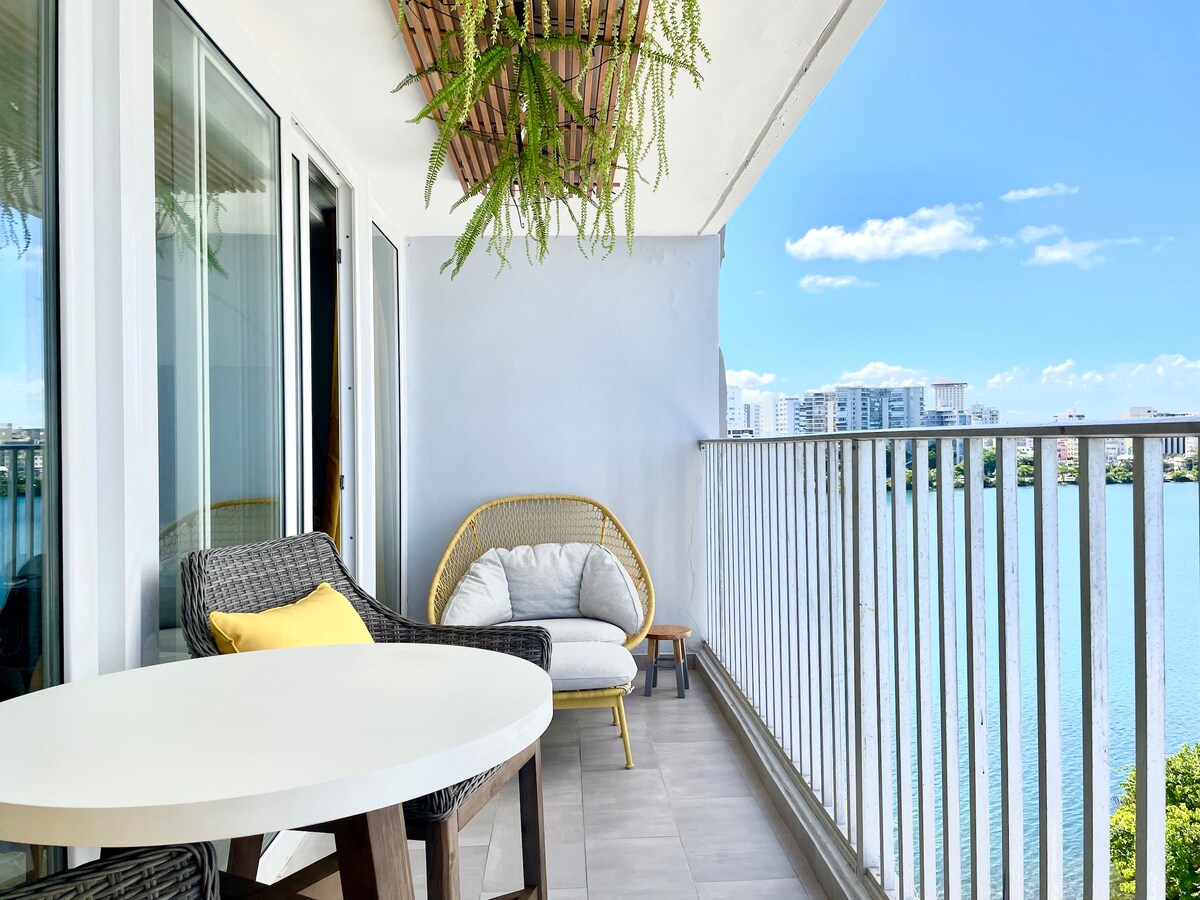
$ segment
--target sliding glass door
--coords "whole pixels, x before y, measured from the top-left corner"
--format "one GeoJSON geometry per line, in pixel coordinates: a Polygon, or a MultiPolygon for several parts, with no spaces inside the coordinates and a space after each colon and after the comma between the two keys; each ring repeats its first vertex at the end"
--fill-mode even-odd
{"type": "MultiPolygon", "coordinates": [[[[61,681],[60,571],[58,514],[57,309],[55,194],[55,4],[46,0],[0,0],[0,702],[61,681]]],[[[47,849],[0,843],[0,889],[46,872],[61,862],[61,854],[47,849]]],[[[22,741],[25,735],[2,734],[0,742],[22,741]]]]}
{"type": "Polygon", "coordinates": [[[195,549],[256,542],[283,534],[283,365],[279,119],[172,1],[156,0],[154,28],[156,163],[160,544],[160,659],[186,657],[179,626],[179,574],[181,557],[195,549]]]}
{"type": "Polygon", "coordinates": [[[375,381],[375,470],[376,596],[394,608],[399,609],[401,597],[401,482],[400,417],[403,400],[400,381],[401,347],[399,320],[399,254],[396,247],[377,225],[372,228],[372,294],[374,343],[373,370],[375,381]]]}

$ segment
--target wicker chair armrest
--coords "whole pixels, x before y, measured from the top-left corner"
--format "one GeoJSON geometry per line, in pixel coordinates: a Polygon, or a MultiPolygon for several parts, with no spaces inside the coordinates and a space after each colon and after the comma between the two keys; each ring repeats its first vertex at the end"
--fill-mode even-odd
{"type": "Polygon", "coordinates": [[[77,900],[82,897],[91,900],[219,900],[220,895],[215,851],[210,843],[126,850],[68,871],[0,891],[2,900],[77,900]]]}
{"type": "Polygon", "coordinates": [[[544,670],[549,671],[551,656],[551,641],[549,632],[542,628],[530,626],[452,626],[420,624],[396,616],[374,623],[376,641],[435,644],[475,648],[505,653],[530,661],[544,670]]]}

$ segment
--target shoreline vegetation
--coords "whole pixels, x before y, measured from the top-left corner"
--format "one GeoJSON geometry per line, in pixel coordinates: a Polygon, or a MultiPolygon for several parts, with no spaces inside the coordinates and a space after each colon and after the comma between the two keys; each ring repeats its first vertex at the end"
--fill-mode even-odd
{"type": "MultiPolygon", "coordinates": [[[[1168,483],[1196,483],[1200,474],[1200,461],[1195,454],[1166,458],[1163,465],[1163,482],[1168,483]]],[[[1106,484],[1132,484],[1134,479],[1133,463],[1127,459],[1106,464],[1106,484]]],[[[1033,456],[1019,456],[1017,460],[1017,485],[1030,486],[1034,485],[1035,461],[1033,456]]],[[[1077,460],[1059,461],[1057,483],[1070,485],[1078,484],[1079,466],[1077,460]]],[[[983,454],[984,488],[994,488],[996,484],[996,452],[991,449],[985,449],[983,454]]],[[[936,446],[930,446],[928,486],[931,490],[937,486],[937,469],[936,446]]],[[[954,487],[962,487],[965,483],[964,467],[961,463],[954,466],[954,487]]],[[[906,473],[906,489],[911,491],[913,487],[913,474],[910,461],[906,473]]],[[[892,478],[887,480],[887,490],[892,490],[892,478]]],[[[891,464],[889,450],[888,469],[891,464]]]]}

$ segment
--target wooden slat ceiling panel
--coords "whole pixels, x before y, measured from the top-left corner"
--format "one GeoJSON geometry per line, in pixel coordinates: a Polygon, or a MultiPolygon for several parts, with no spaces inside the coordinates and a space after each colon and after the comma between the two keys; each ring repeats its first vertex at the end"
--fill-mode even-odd
{"type": "MultiPolygon", "coordinates": [[[[585,39],[596,33],[602,40],[618,36],[626,3],[637,4],[632,16],[635,44],[641,41],[651,0],[592,0],[584,20],[577,22],[577,0],[532,0],[532,25],[537,32],[574,33],[585,39]]],[[[425,72],[435,64],[437,49],[456,23],[453,0],[388,0],[394,14],[399,18],[401,2],[407,5],[401,32],[415,72],[425,72]]],[[[464,191],[487,177],[499,159],[493,144],[460,135],[451,142],[449,157],[464,191]]],[[[473,133],[489,139],[503,134],[511,72],[507,69],[472,110],[466,124],[473,133]]],[[[608,116],[616,102],[616,78],[605,96],[600,92],[610,60],[610,53],[604,47],[597,47],[591,69],[585,74],[582,89],[583,106],[591,121],[608,116]]],[[[560,104],[559,117],[567,136],[568,153],[572,162],[580,161],[584,143],[584,129],[570,118],[560,104]]],[[[579,76],[576,57],[560,50],[547,56],[556,73],[568,82],[579,76]]],[[[428,100],[444,85],[437,73],[421,82],[428,100]]],[[[461,53],[462,45],[456,35],[450,39],[453,52],[461,53]]],[[[490,30],[490,21],[481,26],[480,48],[490,30]]],[[[506,3],[509,14],[517,15],[513,0],[506,3]]]]}

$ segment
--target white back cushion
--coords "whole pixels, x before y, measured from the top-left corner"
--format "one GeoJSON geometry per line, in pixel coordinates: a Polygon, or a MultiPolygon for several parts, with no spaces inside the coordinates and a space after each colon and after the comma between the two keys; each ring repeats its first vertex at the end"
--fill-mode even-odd
{"type": "Polygon", "coordinates": [[[448,625],[494,625],[509,621],[514,617],[509,598],[509,589],[504,569],[496,549],[488,551],[472,563],[467,572],[456,587],[443,611],[441,623],[448,625]]]}
{"type": "Polygon", "coordinates": [[[513,620],[580,617],[580,589],[585,563],[592,545],[583,543],[545,544],[497,550],[507,580],[513,620]]]}
{"type": "Polygon", "coordinates": [[[628,634],[635,634],[640,630],[643,620],[643,611],[640,598],[631,576],[615,555],[606,548],[596,545],[591,545],[583,570],[579,608],[583,616],[605,621],[617,626],[628,634]]]}

